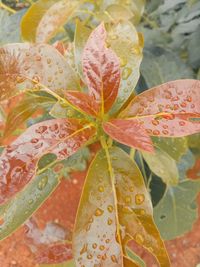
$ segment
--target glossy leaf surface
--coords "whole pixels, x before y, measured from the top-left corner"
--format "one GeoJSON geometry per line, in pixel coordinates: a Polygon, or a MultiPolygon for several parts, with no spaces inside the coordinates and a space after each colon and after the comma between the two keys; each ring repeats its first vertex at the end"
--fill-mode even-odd
{"type": "Polygon", "coordinates": [[[81,92],[75,91],[67,91],[65,94],[66,99],[74,106],[78,108],[81,111],[83,111],[88,114],[92,116],[93,116],[97,117],[99,109],[99,105],[98,104],[93,97],[81,92]]]}
{"type": "Polygon", "coordinates": [[[115,177],[116,189],[118,208],[119,220],[123,234],[122,235],[123,245],[125,245],[128,239],[134,239],[136,243],[146,249],[156,257],[161,267],[165,267],[170,266],[170,264],[164,244],[161,238],[158,230],[154,222],[153,217],[153,209],[151,203],[150,197],[145,186],[143,178],[141,173],[135,162],[122,150],[117,147],[110,149],[111,162],[113,170],[115,177]]]}
{"type": "Polygon", "coordinates": [[[168,185],[175,185],[178,183],[179,177],[178,169],[176,163],[177,162],[164,151],[158,148],[156,148],[154,153],[151,154],[144,152],[142,154],[149,167],[153,173],[162,178],[163,182],[167,184],[168,185]]]}
{"type": "Polygon", "coordinates": [[[106,31],[104,25],[100,24],[91,34],[88,40],[84,49],[82,60],[83,60],[83,71],[87,85],[88,85],[89,95],[93,96],[100,106],[102,113],[107,112],[111,107],[116,99],[120,82],[120,66],[118,58],[114,52],[110,49],[105,46],[106,36],[106,31]]]}
{"type": "Polygon", "coordinates": [[[90,125],[82,125],[77,119],[56,119],[54,120],[48,120],[34,125],[30,127],[9,146],[5,148],[0,158],[1,165],[0,166],[0,178],[1,176],[0,185],[0,203],[4,202],[15,193],[24,187],[33,177],[35,175],[36,165],[40,157],[45,154],[50,152],[56,155],[58,161],[68,157],[74,153],[92,137],[95,133],[95,128],[90,125]]]}
{"type": "Polygon", "coordinates": [[[75,1],[65,0],[61,0],[59,1],[55,1],[55,2],[47,11],[41,19],[38,25],[36,32],[36,42],[39,43],[47,43],[56,33],[70,18],[73,13],[78,6],[80,2],[73,0],[75,1]]]}
{"type": "Polygon", "coordinates": [[[198,212],[196,204],[196,198],[199,192],[200,186],[200,181],[198,180],[196,181],[188,180],[189,179],[182,181],[176,186],[168,188],[163,197],[156,207],[154,209],[154,218],[162,236],[166,240],[170,240],[175,238],[178,236],[182,235],[192,229],[193,224],[198,216],[198,212]]]}
{"type": "Polygon", "coordinates": [[[144,125],[150,135],[159,136],[171,136],[180,137],[192,134],[199,132],[200,128],[200,122],[191,121],[190,119],[200,117],[200,96],[199,92],[200,88],[200,81],[192,80],[177,80],[159,86],[151,89],[135,97],[131,102],[127,108],[123,111],[121,115],[122,117],[131,118],[137,117],[137,120],[141,121],[144,125]]]}
{"type": "Polygon", "coordinates": [[[135,88],[139,78],[140,74],[139,70],[142,59],[142,52],[143,44],[139,37],[138,33],[133,25],[129,23],[122,22],[112,27],[108,33],[108,42],[113,50],[117,55],[120,59],[120,65],[121,69],[122,77],[117,98],[117,100],[112,109],[112,113],[118,111],[123,105],[127,100],[133,92],[135,88]]]}
{"type": "Polygon", "coordinates": [[[25,222],[32,214],[49,196],[56,188],[59,184],[61,178],[59,173],[55,173],[52,169],[46,169],[40,174],[36,175],[35,179],[28,184],[25,189],[18,193],[13,199],[3,206],[1,206],[0,211],[1,224],[0,227],[0,240],[4,239],[11,234],[25,222]]]}
{"type": "Polygon", "coordinates": [[[126,145],[139,149],[151,152],[153,151],[153,144],[149,136],[141,123],[136,120],[134,121],[130,120],[114,119],[103,124],[104,131],[115,140],[126,145]]]}
{"type": "Polygon", "coordinates": [[[79,88],[79,80],[76,75],[72,69],[61,54],[52,46],[45,44],[39,44],[37,45],[25,43],[20,43],[18,44],[11,44],[3,46],[0,50],[0,85],[1,89],[0,96],[0,100],[4,100],[10,97],[23,90],[32,89],[36,89],[42,87],[46,87],[61,94],[63,90],[70,89],[75,89],[79,88]],[[64,77],[68,77],[67,79],[64,77]]]}
{"type": "Polygon", "coordinates": [[[21,22],[21,31],[23,39],[30,42],[35,42],[36,38],[36,33],[38,25],[40,21],[44,15],[51,6],[57,2],[56,0],[38,0],[37,2],[33,3],[24,16],[21,22]]]}

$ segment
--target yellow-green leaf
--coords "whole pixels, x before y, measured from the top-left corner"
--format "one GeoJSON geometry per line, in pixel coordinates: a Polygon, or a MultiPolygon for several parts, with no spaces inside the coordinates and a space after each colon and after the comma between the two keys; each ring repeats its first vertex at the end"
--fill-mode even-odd
{"type": "Polygon", "coordinates": [[[53,4],[57,2],[56,0],[38,0],[37,2],[33,3],[26,13],[23,17],[21,23],[21,33],[24,40],[31,42],[35,42],[36,38],[36,31],[39,23],[42,18],[47,11],[53,4]]]}
{"type": "Polygon", "coordinates": [[[135,28],[132,24],[127,22],[124,22],[112,27],[108,34],[108,43],[120,59],[122,77],[117,99],[117,100],[113,107],[111,111],[112,113],[118,111],[132,94],[137,83],[140,75],[139,69],[142,58],[142,51],[143,45],[139,36],[135,28]]]}
{"type": "Polygon", "coordinates": [[[131,10],[122,5],[116,4],[114,4],[107,7],[106,11],[111,17],[115,22],[123,21],[127,21],[131,19],[134,15],[131,10]]]}
{"type": "Polygon", "coordinates": [[[163,182],[167,184],[168,185],[173,185],[178,183],[179,177],[178,169],[176,163],[176,161],[164,151],[158,148],[156,148],[154,152],[154,153],[149,154],[151,153],[142,152],[142,154],[149,167],[153,173],[162,178],[163,182]]]}
{"type": "Polygon", "coordinates": [[[119,222],[122,230],[123,244],[125,247],[127,240],[133,239],[139,245],[148,250],[151,254],[155,256],[159,263],[161,267],[169,267],[170,263],[164,243],[161,238],[158,230],[154,222],[153,217],[153,210],[150,197],[145,186],[142,175],[139,169],[134,161],[122,150],[116,147],[110,149],[111,162],[114,173],[115,179],[118,208],[119,222]]]}
{"type": "Polygon", "coordinates": [[[155,221],[161,233],[162,237],[166,240],[170,240],[182,235],[185,233],[190,231],[195,221],[198,217],[198,211],[196,202],[196,198],[199,192],[200,188],[200,180],[193,181],[191,180],[183,180],[185,181],[180,181],[178,185],[174,186],[168,187],[163,197],[158,204],[154,209],[154,215],[155,221]]]}
{"type": "Polygon", "coordinates": [[[39,43],[47,43],[58,31],[71,17],[76,9],[79,5],[81,1],[77,1],[73,0],[74,1],[68,0],[59,0],[61,1],[57,1],[49,8],[41,19],[36,30],[36,42],[39,43]]]}

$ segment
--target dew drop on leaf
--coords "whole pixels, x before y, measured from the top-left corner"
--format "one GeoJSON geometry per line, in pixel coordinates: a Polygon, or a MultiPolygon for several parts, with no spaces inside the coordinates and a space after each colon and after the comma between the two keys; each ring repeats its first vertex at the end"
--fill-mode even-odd
{"type": "Polygon", "coordinates": [[[135,203],[138,205],[142,204],[144,202],[145,198],[146,197],[142,194],[136,194],[135,199],[135,203]]]}
{"type": "Polygon", "coordinates": [[[112,219],[109,218],[107,222],[109,224],[107,225],[112,225],[113,222],[112,219]]]}
{"type": "Polygon", "coordinates": [[[127,64],[127,60],[126,59],[122,57],[121,59],[120,57],[120,65],[121,67],[125,67],[127,64]]]}
{"type": "Polygon", "coordinates": [[[111,259],[114,263],[117,263],[118,262],[116,257],[117,256],[113,255],[112,254],[111,259]]]}
{"type": "Polygon", "coordinates": [[[132,185],[129,189],[130,192],[133,192],[134,191],[134,187],[132,185]]]}
{"type": "Polygon", "coordinates": [[[179,124],[181,126],[185,126],[186,123],[184,121],[180,121],[179,124]]]}
{"type": "Polygon", "coordinates": [[[113,206],[111,205],[110,204],[107,208],[110,213],[113,212],[113,206]]]}
{"type": "Polygon", "coordinates": [[[105,212],[103,210],[98,208],[97,210],[96,208],[95,215],[96,216],[100,216],[105,212]]]}
{"type": "Polygon", "coordinates": [[[125,202],[128,204],[130,204],[132,201],[130,196],[126,196],[125,198],[125,202]]]}
{"type": "Polygon", "coordinates": [[[98,191],[102,193],[103,191],[104,193],[104,187],[103,186],[99,186],[98,189],[98,191]]]}
{"type": "Polygon", "coordinates": [[[39,190],[43,190],[46,186],[48,182],[48,176],[44,176],[38,184],[38,188],[39,190]]]}
{"type": "Polygon", "coordinates": [[[123,72],[122,73],[122,78],[123,80],[127,80],[131,74],[132,72],[131,68],[124,68],[123,72]]]}

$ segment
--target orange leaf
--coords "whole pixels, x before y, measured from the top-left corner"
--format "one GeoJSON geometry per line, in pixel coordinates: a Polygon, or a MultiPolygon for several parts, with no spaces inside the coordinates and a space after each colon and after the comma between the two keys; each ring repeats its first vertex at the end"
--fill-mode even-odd
{"type": "Polygon", "coordinates": [[[188,135],[196,133],[200,131],[200,122],[190,120],[193,118],[200,118],[200,81],[194,80],[179,80],[175,81],[169,82],[153,88],[139,95],[134,98],[126,109],[121,113],[121,117],[124,117],[132,120],[133,123],[136,119],[145,125],[144,126],[147,130],[150,135],[161,136],[170,136],[179,137],[188,135]]]}
{"type": "Polygon", "coordinates": [[[83,67],[83,71],[89,91],[89,95],[93,96],[95,99],[101,106],[102,113],[106,112],[110,109],[114,102],[117,96],[120,82],[120,63],[118,58],[114,52],[110,49],[108,49],[105,45],[107,34],[104,25],[100,24],[91,34],[88,40],[84,49],[82,61],[83,67]]]}
{"type": "Polygon", "coordinates": [[[85,112],[90,115],[97,117],[98,113],[98,109],[99,107],[97,103],[94,99],[93,97],[78,91],[67,91],[65,94],[66,97],[69,102],[76,107],[81,110],[85,112]]]}
{"type": "Polygon", "coordinates": [[[103,126],[104,131],[115,140],[126,145],[139,149],[146,151],[153,152],[153,144],[150,137],[149,136],[146,132],[143,126],[139,121],[135,120],[131,120],[113,119],[108,122],[104,123],[103,126]]]}
{"type": "Polygon", "coordinates": [[[37,163],[40,157],[47,153],[54,153],[58,160],[65,159],[74,153],[92,137],[95,133],[95,128],[90,125],[82,125],[77,119],[55,119],[42,122],[34,125],[29,128],[10,145],[5,149],[0,157],[0,203],[4,202],[15,193],[22,189],[33,177],[35,175],[37,163]]]}

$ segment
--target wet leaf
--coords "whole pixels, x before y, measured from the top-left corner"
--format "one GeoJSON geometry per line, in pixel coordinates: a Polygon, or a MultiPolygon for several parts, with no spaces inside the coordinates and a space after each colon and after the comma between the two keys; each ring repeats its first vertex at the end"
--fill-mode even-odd
{"type": "Polygon", "coordinates": [[[164,151],[162,149],[156,148],[154,153],[150,154],[145,152],[142,152],[142,154],[144,158],[152,172],[161,178],[165,184],[170,185],[175,185],[178,183],[179,177],[178,169],[176,163],[176,161],[164,151]]]}
{"type": "Polygon", "coordinates": [[[67,91],[65,94],[66,99],[75,107],[77,107],[78,110],[85,112],[85,113],[95,117],[97,117],[99,109],[99,105],[98,104],[93,97],[84,93],[76,91],[67,91]]]}
{"type": "MultiPolygon", "coordinates": [[[[116,237],[117,226],[116,225],[117,221],[115,212],[116,212],[114,201],[114,199],[108,166],[108,163],[106,159],[105,153],[102,149],[96,156],[89,168],[85,183],[81,200],[77,215],[76,223],[74,231],[73,244],[74,257],[76,262],[76,266],[91,266],[95,265],[108,266],[123,266],[123,257],[121,249],[116,237]]],[[[124,264],[124,266],[138,266],[131,262],[124,264]]]]}
{"type": "Polygon", "coordinates": [[[78,1],[62,0],[58,1],[54,1],[56,2],[52,5],[50,7],[45,13],[39,22],[39,23],[36,30],[36,42],[39,43],[47,43],[58,31],[71,17],[76,9],[80,4],[78,1]]]}
{"type": "Polygon", "coordinates": [[[200,88],[200,81],[194,80],[177,80],[160,85],[142,93],[134,98],[126,109],[121,113],[121,117],[129,118],[131,121],[137,120],[143,124],[149,134],[153,136],[178,137],[186,136],[192,134],[196,133],[200,131],[200,123],[191,119],[200,117],[200,96],[199,92],[200,88]]]}
{"type": "Polygon", "coordinates": [[[133,92],[135,88],[139,78],[140,74],[139,69],[142,58],[142,51],[143,45],[134,26],[130,23],[124,23],[120,23],[112,27],[108,34],[108,42],[113,50],[117,55],[120,59],[120,62],[122,77],[116,102],[113,107],[111,111],[113,113],[119,110],[127,100],[133,92]]]}
{"type": "Polygon", "coordinates": [[[156,257],[161,267],[165,267],[170,266],[170,264],[164,244],[162,240],[155,224],[153,220],[153,210],[151,202],[150,197],[145,186],[143,178],[139,169],[134,161],[130,159],[129,155],[120,149],[116,147],[111,149],[110,150],[111,162],[115,178],[118,207],[119,222],[121,226],[122,238],[123,245],[126,245],[126,242],[131,239],[134,239],[136,243],[141,246],[148,250],[152,255],[156,257]]]}
{"type": "Polygon", "coordinates": [[[25,41],[34,42],[35,42],[36,38],[36,33],[38,26],[39,23],[44,15],[51,6],[57,2],[56,0],[38,0],[38,1],[32,4],[24,16],[21,22],[21,32],[22,36],[25,41]]]}
{"type": "Polygon", "coordinates": [[[158,204],[154,209],[154,218],[163,238],[166,240],[170,240],[182,235],[192,229],[193,224],[197,218],[198,214],[197,207],[194,208],[194,203],[196,203],[196,197],[199,192],[200,188],[200,181],[185,180],[180,182],[177,186],[169,187],[166,191],[163,197],[158,204]]]}
{"type": "Polygon", "coordinates": [[[88,86],[89,95],[94,97],[94,99],[100,104],[102,115],[110,109],[116,99],[120,82],[120,70],[118,57],[116,55],[113,51],[105,46],[106,36],[106,31],[104,25],[100,24],[91,34],[88,40],[84,49],[82,60],[83,60],[83,71],[85,78],[86,82],[88,86]]]}
{"type": "Polygon", "coordinates": [[[153,137],[153,141],[154,145],[155,145],[164,151],[171,156],[174,160],[179,161],[179,160],[186,152],[188,148],[187,141],[188,140],[184,137],[180,138],[171,138],[157,137],[153,137]]]}
{"type": "Polygon", "coordinates": [[[14,194],[20,190],[32,179],[35,174],[37,162],[43,155],[50,152],[57,156],[57,160],[61,160],[68,157],[74,153],[92,137],[95,133],[95,129],[91,124],[87,125],[81,124],[81,122],[75,119],[55,119],[51,120],[48,120],[34,125],[30,127],[9,146],[5,148],[0,158],[1,165],[0,168],[0,193],[0,203],[4,202],[14,194]]]}
{"type": "Polygon", "coordinates": [[[17,194],[13,199],[3,206],[1,206],[0,213],[0,217],[2,222],[0,226],[0,240],[1,240],[7,237],[11,234],[25,222],[41,205],[49,196],[56,188],[59,184],[61,178],[59,173],[55,173],[52,169],[45,169],[41,174],[36,175],[35,179],[30,182],[26,187],[26,189],[17,194]]]}
{"type": "Polygon", "coordinates": [[[83,22],[77,21],[75,33],[74,42],[74,47],[75,63],[79,73],[81,76],[82,77],[83,77],[82,62],[82,57],[84,48],[91,32],[91,30],[82,23],[83,22]]]}
{"type": "Polygon", "coordinates": [[[127,120],[113,119],[103,124],[104,131],[115,140],[123,144],[139,149],[151,152],[153,151],[153,144],[150,137],[149,136],[141,123],[137,121],[127,120]]]}
{"type": "Polygon", "coordinates": [[[25,95],[25,97],[11,110],[10,111],[7,116],[5,129],[4,133],[4,137],[6,137],[6,138],[14,131],[23,123],[29,118],[40,108],[46,108],[52,105],[55,101],[54,99],[48,97],[35,95],[25,95]]]}
{"type": "Polygon", "coordinates": [[[0,101],[8,98],[23,90],[32,89],[38,89],[46,87],[61,94],[64,91],[62,90],[71,89],[75,90],[79,88],[79,80],[74,72],[68,64],[64,58],[57,50],[57,49],[49,45],[43,44],[39,44],[37,45],[25,43],[19,44],[10,44],[3,46],[0,50],[0,85],[1,89],[0,96],[0,101]],[[64,77],[68,77],[67,79],[64,77]]]}

